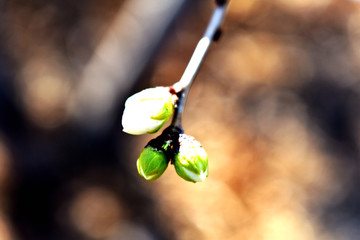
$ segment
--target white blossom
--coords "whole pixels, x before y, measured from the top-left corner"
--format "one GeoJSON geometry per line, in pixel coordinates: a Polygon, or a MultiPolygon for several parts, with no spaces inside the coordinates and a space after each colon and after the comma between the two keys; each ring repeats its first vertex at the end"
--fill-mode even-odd
{"type": "Polygon", "coordinates": [[[122,120],[123,131],[130,134],[137,135],[148,133],[154,133],[158,131],[170,118],[174,111],[174,102],[176,98],[176,95],[171,93],[169,87],[157,87],[155,88],[149,88],[135,94],[128,98],[125,103],[125,108],[123,113],[122,120]]]}

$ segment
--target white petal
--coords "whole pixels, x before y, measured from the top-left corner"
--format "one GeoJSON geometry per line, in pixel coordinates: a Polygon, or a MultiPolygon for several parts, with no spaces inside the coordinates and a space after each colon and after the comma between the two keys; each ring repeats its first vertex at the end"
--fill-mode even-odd
{"type": "Polygon", "coordinates": [[[163,121],[155,120],[151,119],[151,116],[147,115],[145,115],[146,111],[135,111],[131,108],[125,108],[123,115],[122,121],[123,131],[128,133],[131,134],[139,135],[140,134],[144,134],[157,128],[163,123],[163,121]]]}
{"type": "Polygon", "coordinates": [[[123,114],[122,121],[123,131],[128,133],[137,135],[146,133],[155,130],[165,121],[161,120],[157,120],[151,119],[151,115],[152,116],[157,113],[163,108],[164,102],[163,100],[159,100],[155,99],[156,100],[132,101],[127,101],[123,114]]]}

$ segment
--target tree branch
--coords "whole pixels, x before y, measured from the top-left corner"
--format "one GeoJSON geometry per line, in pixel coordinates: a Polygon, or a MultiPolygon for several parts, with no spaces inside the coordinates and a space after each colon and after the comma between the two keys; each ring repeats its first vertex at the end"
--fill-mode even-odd
{"type": "Polygon", "coordinates": [[[181,123],[181,118],[187,97],[192,84],[208,51],[212,41],[217,40],[219,37],[221,32],[220,30],[220,26],[222,22],[225,15],[228,2],[224,0],[220,1],[216,0],[217,6],[213,13],[206,30],[203,36],[198,43],[190,60],[181,78],[178,82],[173,85],[174,90],[178,93],[179,99],[175,108],[175,113],[173,118],[172,125],[177,127],[182,128],[181,123]]]}

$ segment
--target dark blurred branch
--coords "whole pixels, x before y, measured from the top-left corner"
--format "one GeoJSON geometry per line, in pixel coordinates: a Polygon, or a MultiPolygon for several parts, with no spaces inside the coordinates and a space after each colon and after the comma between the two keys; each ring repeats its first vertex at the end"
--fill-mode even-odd
{"type": "Polygon", "coordinates": [[[169,26],[174,19],[186,0],[171,1],[165,0],[158,0],[155,4],[145,0],[134,0],[126,2],[112,25],[100,44],[95,50],[93,57],[85,68],[81,77],[80,83],[75,91],[74,98],[69,107],[70,111],[72,115],[80,125],[90,130],[105,131],[112,119],[113,119],[118,98],[127,94],[135,84],[135,81],[139,76],[149,60],[154,49],[158,45],[169,26]]]}

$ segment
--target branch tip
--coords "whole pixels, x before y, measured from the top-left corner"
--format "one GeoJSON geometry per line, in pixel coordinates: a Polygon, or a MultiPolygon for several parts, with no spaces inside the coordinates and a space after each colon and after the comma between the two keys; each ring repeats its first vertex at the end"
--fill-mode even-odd
{"type": "Polygon", "coordinates": [[[226,4],[227,2],[227,0],[215,0],[215,1],[218,6],[222,6],[226,4]]]}

